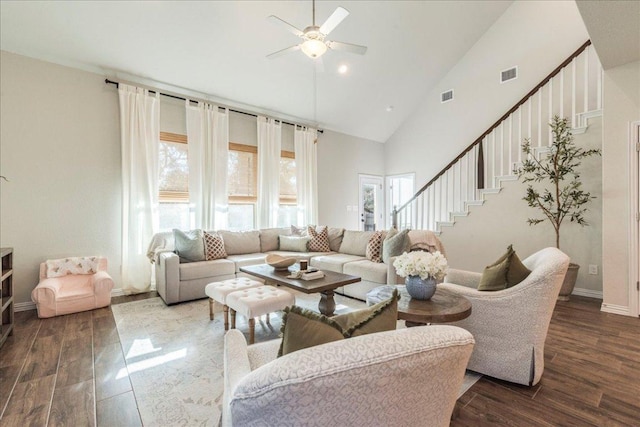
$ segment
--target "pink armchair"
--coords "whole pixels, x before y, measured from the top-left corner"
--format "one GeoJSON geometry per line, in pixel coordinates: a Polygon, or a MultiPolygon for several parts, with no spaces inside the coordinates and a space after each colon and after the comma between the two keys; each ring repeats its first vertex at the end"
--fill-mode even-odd
{"type": "Polygon", "coordinates": [[[40,282],[32,292],[31,296],[37,307],[39,318],[45,318],[79,312],[109,306],[111,299],[111,291],[115,283],[107,272],[107,258],[97,258],[97,272],[93,274],[69,274],[59,277],[47,277],[47,263],[40,263],[40,282]]]}

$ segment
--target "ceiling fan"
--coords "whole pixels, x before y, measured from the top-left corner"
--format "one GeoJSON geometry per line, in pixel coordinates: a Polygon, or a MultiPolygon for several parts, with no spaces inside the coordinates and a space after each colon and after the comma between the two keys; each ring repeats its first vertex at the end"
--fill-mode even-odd
{"type": "Polygon", "coordinates": [[[273,15],[266,18],[271,22],[284,28],[302,39],[301,43],[275,52],[267,55],[267,58],[272,59],[293,51],[301,50],[309,57],[313,59],[319,58],[329,49],[340,50],[362,55],[366,53],[368,47],[349,43],[327,40],[326,38],[330,32],[342,22],[349,14],[347,10],[339,6],[326,21],[320,26],[316,26],[315,19],[315,0],[313,0],[312,25],[308,26],[303,30],[301,30],[289,23],[273,15]]]}

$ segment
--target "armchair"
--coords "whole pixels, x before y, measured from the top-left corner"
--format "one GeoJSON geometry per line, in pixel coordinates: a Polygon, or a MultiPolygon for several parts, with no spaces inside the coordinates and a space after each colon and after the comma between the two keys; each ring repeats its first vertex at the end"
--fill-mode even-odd
{"type": "Polygon", "coordinates": [[[474,343],[473,336],[463,329],[446,325],[434,325],[375,333],[329,343],[301,350],[276,358],[280,339],[248,346],[244,337],[238,330],[230,330],[225,337],[224,364],[224,393],[222,425],[228,427],[233,425],[244,426],[327,425],[354,426],[423,425],[427,419],[430,426],[448,426],[474,343]]]}
{"type": "Polygon", "coordinates": [[[469,318],[451,324],[464,328],[474,336],[476,343],[468,365],[468,369],[499,379],[530,386],[538,383],[544,370],[544,346],[550,321],[559,291],[569,264],[569,257],[556,248],[546,248],[531,255],[522,262],[531,272],[525,280],[515,286],[503,290],[490,292],[476,290],[482,274],[458,270],[450,269],[443,283],[437,286],[465,296],[472,304],[472,312],[469,318]]]}
{"type": "Polygon", "coordinates": [[[107,258],[97,258],[97,272],[93,274],[69,274],[64,276],[47,278],[46,263],[40,263],[40,282],[32,292],[31,297],[36,304],[39,318],[45,318],[79,312],[109,306],[111,299],[111,292],[114,282],[107,272],[107,258]]]}

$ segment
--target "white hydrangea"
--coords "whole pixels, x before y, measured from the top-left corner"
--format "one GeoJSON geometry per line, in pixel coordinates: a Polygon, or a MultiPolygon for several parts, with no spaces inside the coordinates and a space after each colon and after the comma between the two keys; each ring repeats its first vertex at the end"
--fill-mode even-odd
{"type": "Polygon", "coordinates": [[[446,274],[448,266],[446,258],[438,251],[432,253],[421,251],[413,251],[415,252],[404,253],[396,258],[393,264],[396,269],[397,274],[402,277],[413,276],[420,276],[422,279],[433,278],[439,281],[443,279],[446,274]]]}

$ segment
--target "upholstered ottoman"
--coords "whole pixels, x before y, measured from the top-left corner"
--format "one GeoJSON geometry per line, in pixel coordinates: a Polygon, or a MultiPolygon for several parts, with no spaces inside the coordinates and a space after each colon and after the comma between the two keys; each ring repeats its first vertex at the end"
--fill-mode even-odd
{"type": "Polygon", "coordinates": [[[269,313],[282,310],[287,307],[295,304],[295,297],[287,291],[270,286],[260,286],[262,287],[233,292],[227,295],[226,303],[231,310],[231,327],[235,330],[235,320],[236,312],[248,318],[249,328],[249,344],[253,344],[255,335],[255,318],[267,314],[267,322],[269,322],[269,313]]]}
{"type": "Polygon", "coordinates": [[[262,282],[242,277],[243,278],[230,279],[219,282],[214,282],[207,285],[205,289],[205,293],[209,298],[210,320],[213,320],[214,316],[213,309],[214,301],[220,302],[223,306],[224,318],[224,324],[225,330],[229,330],[228,313],[228,306],[226,302],[227,295],[233,292],[264,286],[262,282]]]}

